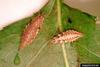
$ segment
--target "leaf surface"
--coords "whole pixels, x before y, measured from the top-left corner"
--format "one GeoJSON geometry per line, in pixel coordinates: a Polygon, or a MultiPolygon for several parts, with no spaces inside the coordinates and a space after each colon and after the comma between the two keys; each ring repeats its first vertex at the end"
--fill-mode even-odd
{"type": "MultiPolygon", "coordinates": [[[[70,65],[70,67],[74,67],[81,63],[100,63],[100,41],[99,43],[100,38],[99,31],[100,31],[99,26],[98,24],[95,31],[95,21],[93,16],[76,9],[70,7],[64,4],[61,4],[61,19],[62,23],[63,31],[65,31],[69,29],[73,29],[77,31],[81,32],[84,34],[83,38],[81,38],[75,42],[70,44],[66,44],[66,52],[68,56],[68,60],[70,65]]],[[[58,35],[56,34],[60,33],[57,25],[57,7],[56,0],[50,0],[50,2],[42,9],[40,13],[42,12],[46,15],[44,23],[42,26],[42,30],[41,28],[40,31],[37,37],[30,46],[28,46],[19,52],[19,56],[21,61],[19,65],[17,65],[17,67],[64,67],[65,65],[61,47],[58,43],[58,45],[55,45],[50,42],[53,36],[58,35]]],[[[27,18],[17,22],[17,23],[11,25],[5,28],[4,30],[0,31],[0,67],[16,67],[16,66],[14,63],[14,59],[18,51],[18,47],[20,43],[20,38],[21,34],[23,31],[26,25],[30,22],[31,18],[34,18],[34,15],[33,17],[27,18]]]]}

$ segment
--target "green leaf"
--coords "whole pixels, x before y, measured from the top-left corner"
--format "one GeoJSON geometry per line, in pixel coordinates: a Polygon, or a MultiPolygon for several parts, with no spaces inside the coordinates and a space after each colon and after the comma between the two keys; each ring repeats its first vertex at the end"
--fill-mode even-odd
{"type": "MultiPolygon", "coordinates": [[[[100,63],[100,41],[99,43],[100,37],[99,33],[100,29],[100,25],[96,25],[98,26],[96,27],[95,23],[95,19],[94,16],[88,14],[76,9],[72,8],[68,6],[63,3],[61,3],[61,0],[50,0],[50,1],[40,12],[40,13],[44,13],[46,17],[45,16],[45,20],[42,26],[42,30],[41,28],[37,37],[33,42],[33,43],[25,48],[24,49],[18,52],[18,45],[19,47],[21,34],[22,33],[26,25],[30,22],[31,18],[34,18],[34,16],[29,18],[24,19],[5,28],[4,30],[0,31],[0,67],[16,67],[16,66],[14,63],[14,59],[17,53],[17,52],[19,53],[20,61],[21,61],[19,65],[17,65],[17,67],[64,67],[65,65],[64,56],[63,58],[63,53],[61,45],[55,45],[50,42],[52,38],[53,37],[59,33],[63,31],[65,31],[69,29],[73,29],[77,31],[81,32],[84,34],[83,38],[81,38],[75,42],[74,42],[70,44],[65,44],[66,52],[65,52],[67,56],[66,56],[68,60],[68,63],[70,67],[78,67],[78,64],[83,63],[100,63]],[[96,28],[96,30],[95,31],[95,26],[96,28]]],[[[19,60],[17,58],[17,60],[19,64],[19,60]]]]}

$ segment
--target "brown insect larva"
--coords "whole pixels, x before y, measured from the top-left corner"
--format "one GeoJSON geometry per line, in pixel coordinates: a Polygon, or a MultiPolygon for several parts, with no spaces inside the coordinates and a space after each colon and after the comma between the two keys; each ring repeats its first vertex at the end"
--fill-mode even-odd
{"type": "Polygon", "coordinates": [[[32,42],[36,37],[39,31],[39,27],[40,29],[43,23],[44,19],[44,17],[40,15],[38,16],[37,16],[32,20],[30,24],[27,25],[23,33],[22,32],[20,47],[19,45],[19,50],[23,48],[32,43],[32,42]]]}
{"type": "Polygon", "coordinates": [[[83,36],[83,34],[79,32],[73,30],[69,30],[67,31],[62,33],[57,35],[57,36],[53,38],[52,42],[56,44],[61,44],[65,42],[66,43],[70,43],[77,40],[78,39],[83,36]]]}

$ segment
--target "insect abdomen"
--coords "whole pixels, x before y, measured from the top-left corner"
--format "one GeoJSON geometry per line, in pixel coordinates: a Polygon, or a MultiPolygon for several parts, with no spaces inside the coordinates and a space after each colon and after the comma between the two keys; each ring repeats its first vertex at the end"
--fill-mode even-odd
{"type": "Polygon", "coordinates": [[[22,34],[21,39],[21,43],[19,47],[19,49],[21,49],[32,43],[32,42],[36,37],[38,33],[39,29],[39,27],[40,29],[42,25],[44,20],[44,17],[39,15],[40,16],[37,16],[33,19],[31,23],[27,25],[23,33],[22,34]]]}
{"type": "Polygon", "coordinates": [[[65,42],[66,43],[70,43],[77,40],[78,39],[83,36],[82,33],[72,30],[68,30],[68,31],[62,33],[57,35],[57,36],[54,37],[52,42],[56,44],[61,44],[65,42]]]}

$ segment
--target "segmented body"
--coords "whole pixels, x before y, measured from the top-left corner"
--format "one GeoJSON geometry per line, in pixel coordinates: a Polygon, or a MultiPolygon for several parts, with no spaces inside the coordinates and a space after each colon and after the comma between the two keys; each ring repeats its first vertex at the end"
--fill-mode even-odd
{"type": "Polygon", "coordinates": [[[39,31],[39,30],[41,27],[43,23],[44,19],[44,17],[39,15],[40,16],[37,16],[32,20],[30,24],[27,25],[23,33],[22,34],[21,39],[21,43],[19,47],[19,49],[21,49],[32,43],[32,42],[36,37],[39,31]]]}
{"type": "Polygon", "coordinates": [[[59,34],[53,38],[52,42],[56,44],[69,43],[70,43],[77,40],[78,39],[83,36],[83,34],[79,32],[73,30],[69,30],[65,32],[64,32],[60,34],[59,34]]]}

